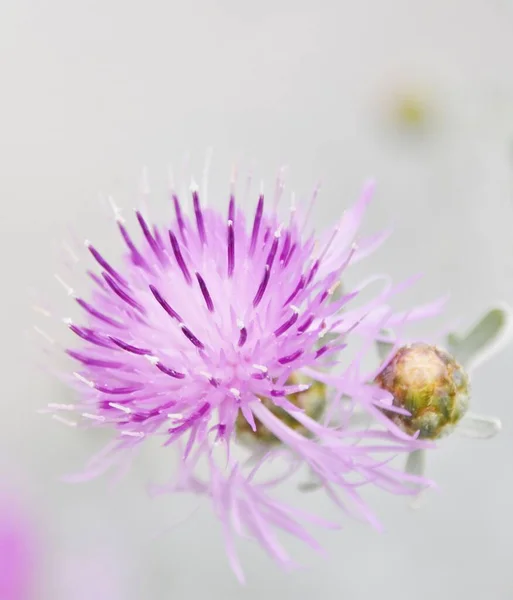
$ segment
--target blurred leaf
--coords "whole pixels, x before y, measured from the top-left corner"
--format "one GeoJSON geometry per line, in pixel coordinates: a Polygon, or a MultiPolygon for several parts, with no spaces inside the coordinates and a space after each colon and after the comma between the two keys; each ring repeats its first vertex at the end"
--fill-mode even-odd
{"type": "MultiPolygon", "coordinates": [[[[379,359],[382,362],[387,359],[394,346],[394,342],[389,341],[376,340],[376,347],[379,359]]],[[[382,330],[380,333],[381,335],[386,336],[391,335],[391,330],[382,330]]]]}
{"type": "Polygon", "coordinates": [[[407,459],[405,469],[406,473],[413,475],[419,476],[423,476],[425,471],[425,459],[426,451],[423,449],[418,449],[409,453],[407,459]]]}
{"type": "Polygon", "coordinates": [[[492,354],[498,350],[499,343],[505,341],[506,333],[509,328],[509,311],[501,307],[495,307],[486,312],[482,318],[476,323],[466,335],[460,335],[456,333],[450,333],[447,337],[447,345],[448,349],[460,363],[468,369],[471,366],[476,366],[477,362],[481,363],[492,354]]]}
{"type": "Polygon", "coordinates": [[[500,430],[502,426],[500,420],[494,417],[487,417],[471,413],[467,413],[458,426],[457,431],[460,435],[467,437],[478,439],[488,439],[494,437],[500,430]]]}

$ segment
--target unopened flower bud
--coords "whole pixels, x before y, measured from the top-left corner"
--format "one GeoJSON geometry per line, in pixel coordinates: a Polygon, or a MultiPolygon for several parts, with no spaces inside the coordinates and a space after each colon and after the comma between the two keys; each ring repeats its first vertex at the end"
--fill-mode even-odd
{"type": "MultiPolygon", "coordinates": [[[[286,380],[286,385],[291,386],[302,384],[309,384],[310,386],[306,391],[294,393],[286,396],[288,401],[304,411],[306,415],[315,420],[319,419],[323,414],[326,403],[326,385],[298,373],[294,373],[286,380]]],[[[236,430],[238,438],[241,442],[249,444],[257,442],[265,445],[277,444],[281,441],[265,426],[259,420],[255,418],[256,431],[254,431],[240,411],[236,421],[236,430]]],[[[308,435],[306,428],[293,418],[293,416],[277,405],[270,398],[260,397],[262,404],[274,415],[290,428],[303,435],[308,435]]]]}
{"type": "Polygon", "coordinates": [[[407,433],[414,435],[418,430],[420,439],[437,439],[449,434],[467,411],[469,400],[469,378],[463,369],[449,353],[435,346],[424,343],[415,343],[400,348],[389,363],[376,378],[375,382],[383,389],[391,393],[393,397],[393,404],[410,412],[410,416],[389,412],[390,419],[407,433]]]}

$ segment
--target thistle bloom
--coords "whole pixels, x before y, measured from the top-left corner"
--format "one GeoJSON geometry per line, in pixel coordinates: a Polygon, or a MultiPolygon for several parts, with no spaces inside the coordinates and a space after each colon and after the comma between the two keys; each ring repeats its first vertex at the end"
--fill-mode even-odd
{"type": "Polygon", "coordinates": [[[180,464],[174,480],[159,491],[172,492],[186,491],[208,496],[221,522],[230,562],[239,577],[243,577],[234,548],[234,534],[250,535],[279,563],[288,567],[293,563],[274,535],[279,528],[316,547],[302,522],[333,525],[273,499],[272,488],[305,464],[320,486],[343,509],[376,524],[375,517],[357,492],[363,484],[375,485],[396,494],[413,494],[427,482],[388,465],[391,457],[430,445],[398,427],[389,416],[408,412],[394,404],[391,393],[372,383],[375,373],[364,373],[361,363],[385,329],[399,329],[409,321],[438,314],[439,301],[404,313],[393,313],[388,302],[413,282],[392,286],[387,277],[373,276],[351,291],[337,289],[347,267],[373,251],[385,237],[380,235],[355,242],[357,231],[371,197],[371,185],[331,231],[317,239],[309,230],[309,212],[294,206],[280,217],[279,201],[283,185],[280,179],[271,209],[261,193],[252,219],[237,206],[233,187],[226,214],[201,205],[197,186],[191,188],[193,213],[189,219],[177,195],[173,193],[174,218],[163,226],[151,225],[139,210],[135,215],[143,237],[136,243],[118,212],[117,223],[126,251],[123,263],[115,265],[87,241],[89,252],[100,268],[100,274],[90,273],[94,288],[88,298],[75,297],[85,314],[82,322],[66,321],[80,343],[66,351],[78,366],[69,381],[79,392],[76,406],[58,407],[78,412],[80,422],[114,431],[110,447],[92,461],[82,479],[102,473],[153,435],[161,438],[164,446],[174,446],[180,450],[180,464]],[[383,427],[377,432],[346,427],[354,405],[364,408],[383,427]],[[261,451],[251,465],[237,459],[233,442],[252,435],[261,451]],[[264,478],[265,464],[274,457],[286,459],[284,471],[274,479],[264,478]],[[374,284],[383,284],[372,299],[359,303],[360,291],[374,284]],[[208,478],[200,479],[196,470],[200,461],[208,465],[208,478]],[[358,350],[345,359],[356,339],[358,350]]]}

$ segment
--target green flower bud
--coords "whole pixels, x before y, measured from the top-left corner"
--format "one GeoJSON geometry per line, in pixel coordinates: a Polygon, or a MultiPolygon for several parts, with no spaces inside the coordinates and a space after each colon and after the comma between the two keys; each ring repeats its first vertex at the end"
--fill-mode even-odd
{"type": "MultiPolygon", "coordinates": [[[[304,410],[306,415],[315,420],[319,420],[323,413],[326,405],[326,385],[298,373],[294,373],[286,380],[286,385],[310,384],[309,389],[303,392],[298,392],[285,397],[292,404],[304,410]]],[[[249,445],[256,443],[267,445],[279,444],[280,440],[263,424],[255,418],[256,431],[253,430],[240,411],[236,420],[236,431],[238,440],[249,445]]],[[[274,415],[291,429],[303,435],[308,435],[307,429],[302,425],[290,414],[282,408],[275,405],[271,398],[260,397],[261,403],[274,415]]]]}
{"type": "Polygon", "coordinates": [[[375,383],[393,395],[393,404],[410,412],[411,416],[401,415],[384,410],[389,415],[391,420],[404,431],[412,435],[419,431],[419,438],[435,440],[450,433],[466,412],[468,408],[470,389],[468,376],[459,363],[447,352],[435,346],[422,343],[415,343],[400,348],[389,363],[376,378],[375,383]]]}

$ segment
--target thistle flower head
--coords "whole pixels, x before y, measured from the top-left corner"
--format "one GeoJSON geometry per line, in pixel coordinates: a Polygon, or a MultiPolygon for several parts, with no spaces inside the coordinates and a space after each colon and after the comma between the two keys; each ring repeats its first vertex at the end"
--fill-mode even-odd
{"type": "Polygon", "coordinates": [[[449,433],[465,414],[468,408],[470,390],[468,377],[464,370],[449,353],[435,346],[422,343],[415,343],[400,348],[387,365],[376,378],[376,383],[392,394],[394,406],[406,409],[409,414],[396,414],[392,416],[393,421],[407,432],[413,434],[418,432],[421,439],[437,439],[449,433]]]}
{"type": "Polygon", "coordinates": [[[128,265],[123,270],[112,267],[91,244],[88,249],[103,269],[102,279],[97,279],[93,303],[78,298],[90,321],[85,327],[70,323],[70,329],[86,342],[83,352],[69,352],[82,366],[75,374],[99,416],[130,431],[145,434],[157,424],[171,423],[168,432],[170,442],[187,432],[199,432],[215,413],[218,417],[218,434],[223,438],[231,436],[239,411],[254,428],[250,405],[265,397],[278,406],[296,407],[285,399],[288,395],[305,392],[309,386],[293,377],[304,365],[314,365],[334,350],[335,345],[319,346],[318,341],[329,328],[328,321],[351,297],[347,296],[336,304],[330,303],[332,288],[355,249],[346,247],[331,271],[321,270],[321,259],[326,257],[329,245],[316,255],[313,239],[303,239],[296,222],[287,227],[278,221],[276,214],[265,214],[263,195],[259,199],[253,223],[249,226],[231,198],[227,218],[214,211],[201,209],[197,191],[193,190],[194,221],[184,217],[175,196],[176,220],[171,230],[152,229],[138,211],[137,218],[145,239],[143,247],[136,248],[123,224],[118,225],[129,250],[128,265]]]}
{"type": "Polygon", "coordinates": [[[372,484],[397,494],[411,494],[426,481],[393,469],[382,454],[408,452],[426,445],[398,428],[382,410],[386,406],[391,415],[405,410],[392,404],[392,395],[372,383],[360,367],[361,360],[385,327],[392,329],[439,312],[439,302],[404,313],[393,313],[388,301],[411,282],[392,286],[387,277],[373,276],[352,291],[335,292],[347,266],[373,251],[385,237],[381,235],[353,243],[371,194],[370,186],[330,232],[318,238],[309,233],[309,211],[293,206],[288,214],[279,216],[278,203],[283,186],[280,179],[272,207],[261,193],[250,218],[236,203],[235,194],[231,193],[226,212],[202,207],[197,187],[192,187],[192,217],[187,216],[177,194],[171,194],[175,218],[162,225],[151,225],[140,211],[135,214],[142,240],[135,242],[124,221],[118,219],[118,227],[126,252],[124,263],[115,266],[91,243],[86,244],[101,273],[92,273],[93,291],[87,298],[75,298],[84,312],[83,322],[66,321],[80,343],[66,351],[77,365],[70,380],[80,395],[73,409],[90,425],[112,429],[115,437],[107,450],[91,462],[85,478],[99,474],[152,435],[180,450],[181,463],[173,481],[165,488],[168,492],[189,491],[209,496],[220,519],[231,564],[241,574],[233,548],[233,535],[245,532],[256,539],[279,563],[290,565],[287,554],[274,538],[273,529],[282,529],[315,546],[309,534],[299,525],[299,511],[279,505],[268,496],[273,487],[304,464],[337,505],[376,524],[374,516],[357,492],[362,484],[372,484]],[[347,406],[340,411],[342,397],[364,408],[384,425],[379,432],[346,428],[347,406]],[[248,435],[269,451],[251,470],[232,453],[233,442],[248,435]],[[256,484],[270,457],[288,457],[285,475],[256,484]],[[338,352],[346,352],[356,336],[364,344],[345,368],[338,364],[338,352]],[[372,299],[358,305],[353,302],[365,286],[383,282],[384,286],[372,299]],[[197,478],[197,464],[204,458],[208,465],[208,480],[197,478]],[[221,461],[217,449],[226,450],[221,461]]]}

